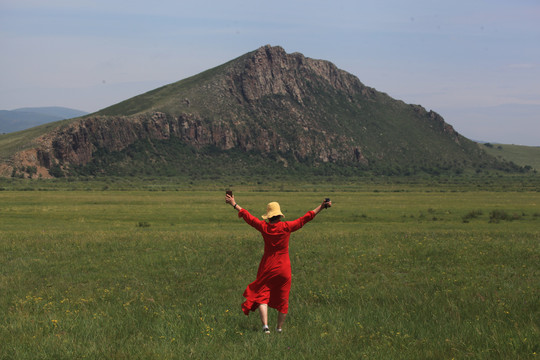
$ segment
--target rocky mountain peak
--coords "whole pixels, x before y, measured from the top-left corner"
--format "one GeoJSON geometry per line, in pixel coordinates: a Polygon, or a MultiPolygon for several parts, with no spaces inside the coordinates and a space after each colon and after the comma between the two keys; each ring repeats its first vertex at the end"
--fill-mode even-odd
{"type": "Polygon", "coordinates": [[[245,60],[242,68],[236,68],[233,77],[234,83],[238,85],[240,91],[248,102],[260,99],[265,96],[272,95],[288,95],[295,99],[298,103],[303,104],[303,98],[306,92],[305,79],[317,78],[340,91],[344,91],[350,94],[360,90],[364,87],[358,78],[338,68],[329,61],[310,59],[299,53],[287,54],[282,47],[266,45],[251,53],[245,60]]]}

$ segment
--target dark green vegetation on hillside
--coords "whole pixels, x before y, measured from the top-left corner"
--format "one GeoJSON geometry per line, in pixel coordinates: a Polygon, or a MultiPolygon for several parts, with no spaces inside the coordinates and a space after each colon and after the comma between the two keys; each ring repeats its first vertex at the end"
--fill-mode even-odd
{"type": "MultiPolygon", "coordinates": [[[[262,153],[258,151],[224,150],[211,146],[198,149],[186,144],[178,138],[167,140],[142,140],[132,144],[122,151],[108,151],[102,148],[96,152],[93,160],[86,165],[71,167],[70,176],[127,176],[150,177],[160,176],[181,177],[194,180],[205,179],[227,179],[233,174],[241,177],[254,178],[270,176],[277,181],[281,178],[300,178],[306,176],[327,176],[348,177],[377,175],[394,176],[410,176],[424,174],[436,176],[441,175],[456,176],[473,171],[466,166],[466,160],[435,164],[431,164],[424,158],[421,164],[409,164],[405,165],[398,161],[381,163],[369,168],[348,166],[344,164],[326,163],[319,163],[310,159],[299,161],[290,154],[280,154],[276,152],[262,153]]],[[[524,172],[528,171],[506,161],[489,165],[485,163],[474,164],[478,167],[473,172],[524,172]]],[[[64,176],[63,171],[58,176],[64,176]]]]}

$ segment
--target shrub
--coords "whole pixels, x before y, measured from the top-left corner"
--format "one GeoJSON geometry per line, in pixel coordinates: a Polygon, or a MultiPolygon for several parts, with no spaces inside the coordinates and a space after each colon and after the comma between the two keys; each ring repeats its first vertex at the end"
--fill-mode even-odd
{"type": "Polygon", "coordinates": [[[498,223],[502,220],[507,221],[520,220],[524,214],[517,214],[515,213],[511,215],[502,210],[495,210],[490,213],[490,223],[498,223]]]}
{"type": "Polygon", "coordinates": [[[146,228],[150,227],[150,224],[148,222],[144,221],[143,222],[139,222],[135,225],[137,226],[135,227],[146,228]]]}
{"type": "Polygon", "coordinates": [[[64,172],[61,167],[60,164],[56,164],[52,166],[51,167],[49,170],[49,174],[54,177],[57,178],[61,178],[65,176],[64,172]]]}
{"type": "Polygon", "coordinates": [[[508,219],[508,215],[505,211],[501,210],[495,210],[491,212],[490,213],[490,223],[498,223],[502,220],[506,220],[508,219]]]}
{"type": "Polygon", "coordinates": [[[483,215],[483,212],[480,210],[474,210],[472,211],[471,211],[462,217],[463,222],[466,223],[473,219],[477,219],[479,216],[483,215]]]}

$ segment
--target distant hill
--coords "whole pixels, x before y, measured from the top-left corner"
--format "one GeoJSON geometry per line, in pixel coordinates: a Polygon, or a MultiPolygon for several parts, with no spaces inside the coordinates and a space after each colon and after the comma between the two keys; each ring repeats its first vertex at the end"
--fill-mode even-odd
{"type": "Polygon", "coordinates": [[[501,159],[514,162],[514,163],[524,167],[530,167],[540,172],[540,147],[504,144],[483,143],[479,145],[482,148],[489,154],[501,159]]]}
{"type": "Polygon", "coordinates": [[[0,110],[0,133],[9,133],[18,131],[55,121],[83,116],[88,114],[87,112],[63,107],[28,107],[9,111],[7,110],[0,110]]]}
{"type": "Polygon", "coordinates": [[[99,175],[130,176],[177,176],[218,178],[231,175],[246,177],[263,175],[267,178],[293,174],[303,177],[311,175],[326,175],[343,176],[366,173],[392,175],[457,173],[476,170],[518,171],[520,167],[489,155],[474,142],[457,133],[440,115],[421,106],[407,104],[365,85],[356,77],[327,61],[308,58],[298,53],[287,54],[281,47],[264,46],[210,70],[132,98],[82,118],[54,123],[17,133],[0,136],[0,173],[6,176],[27,176],[37,174],[44,176],[99,175]]]}

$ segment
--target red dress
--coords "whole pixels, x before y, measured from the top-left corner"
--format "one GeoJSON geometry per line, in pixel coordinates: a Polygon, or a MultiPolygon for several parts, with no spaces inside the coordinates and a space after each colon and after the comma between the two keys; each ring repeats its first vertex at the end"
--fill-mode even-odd
{"type": "Polygon", "coordinates": [[[238,216],[243,218],[247,223],[256,229],[262,234],[265,244],[263,256],[259,265],[256,280],[248,285],[243,295],[247,300],[242,304],[242,309],[246,315],[258,308],[260,304],[268,304],[268,306],[277,309],[279,312],[287,314],[288,310],[289,294],[291,286],[291,268],[288,247],[289,249],[289,242],[290,234],[300,228],[315,217],[315,213],[311,210],[303,216],[293,221],[279,222],[275,224],[270,224],[252,216],[247,210],[243,209],[239,211],[238,216]]]}

